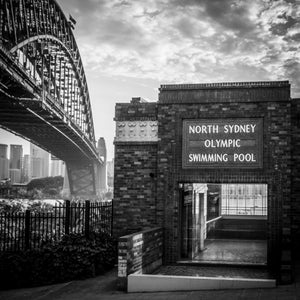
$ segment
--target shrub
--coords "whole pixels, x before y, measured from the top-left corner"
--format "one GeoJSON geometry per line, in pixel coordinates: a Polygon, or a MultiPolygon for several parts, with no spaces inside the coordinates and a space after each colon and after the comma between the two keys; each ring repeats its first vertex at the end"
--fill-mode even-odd
{"type": "Polygon", "coordinates": [[[62,176],[57,176],[53,177],[49,177],[33,179],[28,183],[27,188],[29,191],[35,189],[40,189],[42,190],[46,188],[52,188],[61,189],[63,186],[63,180],[64,180],[62,176]]]}
{"type": "Polygon", "coordinates": [[[33,286],[50,284],[78,279],[82,279],[102,274],[107,270],[115,265],[117,254],[117,244],[115,240],[107,234],[103,233],[91,233],[88,238],[81,234],[72,234],[64,236],[62,240],[53,244],[47,243],[43,245],[41,249],[29,250],[16,253],[4,253],[0,254],[0,280],[2,289],[33,286]]]}

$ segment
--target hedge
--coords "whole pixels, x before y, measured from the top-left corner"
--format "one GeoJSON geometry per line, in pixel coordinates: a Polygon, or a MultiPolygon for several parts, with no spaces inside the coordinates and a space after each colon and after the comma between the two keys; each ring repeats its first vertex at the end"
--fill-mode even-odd
{"type": "Polygon", "coordinates": [[[62,240],[54,244],[45,244],[41,249],[29,250],[21,252],[10,253],[6,252],[0,254],[0,289],[6,289],[24,287],[28,287],[51,284],[78,279],[83,279],[102,274],[109,269],[113,267],[116,262],[117,256],[117,244],[115,240],[107,234],[103,233],[91,233],[88,238],[81,234],[72,234],[64,236],[62,240]]]}

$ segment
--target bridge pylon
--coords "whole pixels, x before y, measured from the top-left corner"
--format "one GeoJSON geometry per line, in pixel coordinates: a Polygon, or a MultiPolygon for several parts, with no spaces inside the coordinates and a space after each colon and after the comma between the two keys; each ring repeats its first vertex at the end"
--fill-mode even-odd
{"type": "Polygon", "coordinates": [[[71,162],[66,162],[66,167],[64,180],[63,195],[66,198],[76,197],[83,198],[99,197],[101,193],[100,184],[100,176],[102,165],[97,161],[89,163],[71,162]]]}

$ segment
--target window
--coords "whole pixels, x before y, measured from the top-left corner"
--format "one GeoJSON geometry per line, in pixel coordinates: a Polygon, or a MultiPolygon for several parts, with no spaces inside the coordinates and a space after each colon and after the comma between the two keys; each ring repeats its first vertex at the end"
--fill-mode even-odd
{"type": "Polygon", "coordinates": [[[221,184],[221,215],[244,215],[263,216],[267,215],[267,184],[221,184]]]}

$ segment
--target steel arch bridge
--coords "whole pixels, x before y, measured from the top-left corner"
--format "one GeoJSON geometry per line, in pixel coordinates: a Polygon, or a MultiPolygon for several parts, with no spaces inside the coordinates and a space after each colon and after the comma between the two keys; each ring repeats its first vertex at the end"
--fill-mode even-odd
{"type": "Polygon", "coordinates": [[[80,54],[72,31],[74,20],[68,21],[56,0],[0,0],[0,126],[5,129],[21,136],[36,144],[66,162],[71,194],[76,195],[96,195],[99,187],[99,169],[103,163],[98,154],[96,147],[92,114],[87,83],[80,54]]]}

